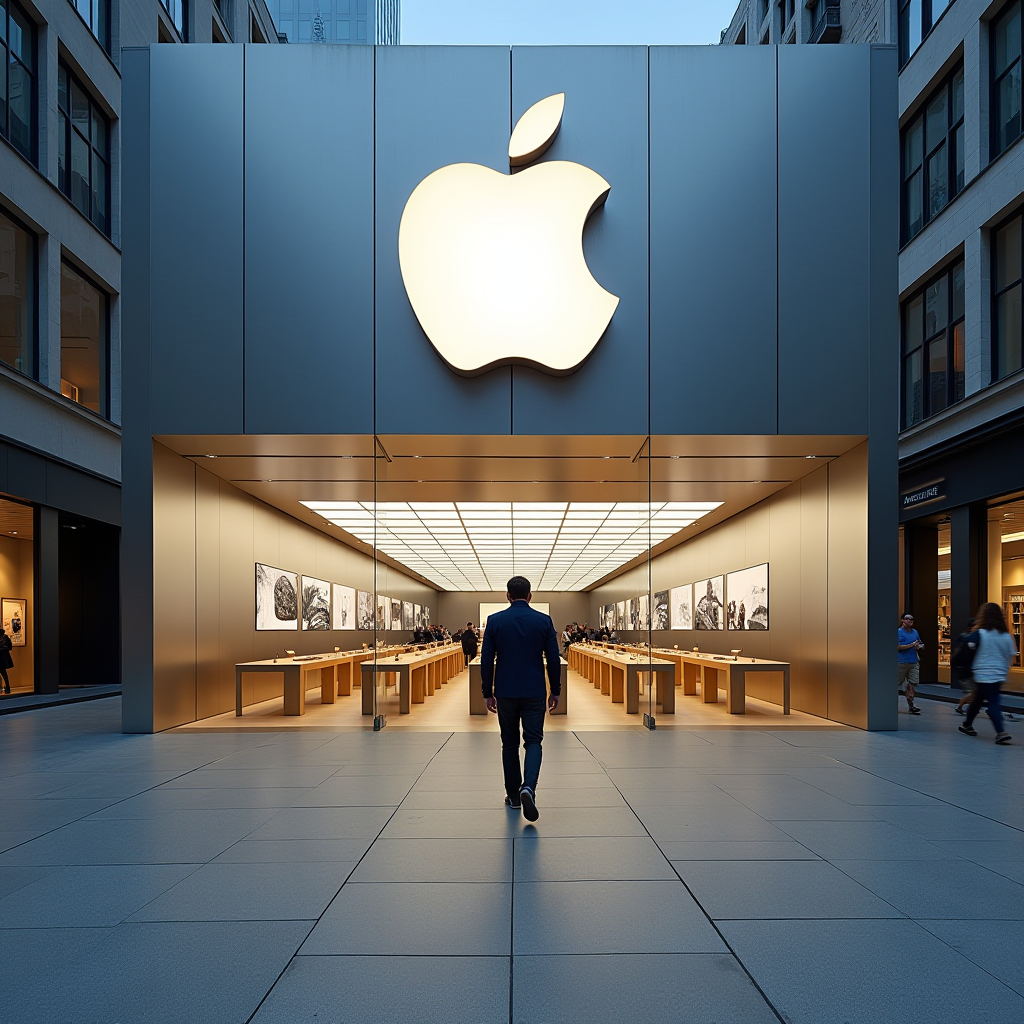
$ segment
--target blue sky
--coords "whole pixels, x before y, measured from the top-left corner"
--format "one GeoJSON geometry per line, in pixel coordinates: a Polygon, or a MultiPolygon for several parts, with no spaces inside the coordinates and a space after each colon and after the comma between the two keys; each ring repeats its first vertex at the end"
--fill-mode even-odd
{"type": "Polygon", "coordinates": [[[717,44],[721,30],[727,26],[737,6],[737,0],[402,0],[402,42],[408,44],[596,44],[608,43],[659,44],[717,44]]]}

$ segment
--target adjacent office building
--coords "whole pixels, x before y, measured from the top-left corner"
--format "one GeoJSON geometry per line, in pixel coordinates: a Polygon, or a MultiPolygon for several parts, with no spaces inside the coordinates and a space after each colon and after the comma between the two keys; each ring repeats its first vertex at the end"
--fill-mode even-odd
{"type": "MultiPolygon", "coordinates": [[[[723,37],[724,43],[890,41],[898,46],[900,69],[900,360],[892,374],[899,379],[901,515],[901,601],[931,633],[933,614],[938,620],[923,657],[923,677],[948,682],[950,643],[983,600],[1002,604],[1019,650],[1024,587],[1024,379],[1021,318],[1022,212],[1024,205],[1024,147],[1021,143],[1021,2],[975,0],[894,0],[888,3],[819,2],[806,5],[751,0],[740,5],[723,37]]],[[[1020,660],[1011,672],[1011,688],[1024,689],[1020,660]]]]}
{"type": "Polygon", "coordinates": [[[283,41],[294,43],[334,43],[372,45],[397,45],[400,41],[400,0],[269,0],[269,10],[283,41]]]}
{"type": "Polygon", "coordinates": [[[0,596],[4,624],[14,643],[13,691],[55,692],[60,686],[119,681],[119,577],[121,370],[121,47],[161,41],[277,42],[276,31],[263,1],[133,0],[119,3],[108,0],[9,0],[0,10],[4,102],[0,102],[0,596]]]}

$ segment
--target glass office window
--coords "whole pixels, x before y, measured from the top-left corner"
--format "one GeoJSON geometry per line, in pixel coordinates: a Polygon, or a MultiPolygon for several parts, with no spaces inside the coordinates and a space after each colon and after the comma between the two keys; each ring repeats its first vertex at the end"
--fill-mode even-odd
{"type": "Polygon", "coordinates": [[[902,130],[902,228],[902,242],[907,243],[964,188],[964,70],[959,66],[927,100],[917,114],[902,130]]]}
{"type": "Polygon", "coordinates": [[[58,67],[58,186],[84,215],[89,218],[106,234],[110,234],[109,211],[109,121],[95,105],[77,78],[63,63],[58,67]]]}
{"type": "Polygon", "coordinates": [[[31,160],[35,161],[36,143],[36,39],[35,24],[13,0],[0,0],[0,57],[5,65],[0,78],[0,130],[10,143],[31,160]]]}
{"type": "Polygon", "coordinates": [[[36,238],[0,209],[0,361],[20,372],[30,376],[36,376],[35,352],[36,260],[36,238]]]}
{"type": "Polygon", "coordinates": [[[61,393],[92,411],[104,416],[108,415],[107,393],[108,369],[108,296],[67,263],[61,263],[61,393]]]}
{"type": "Polygon", "coordinates": [[[172,23],[177,30],[182,40],[187,42],[187,0],[160,0],[172,23]]]}
{"type": "Polygon", "coordinates": [[[1002,378],[1022,367],[1022,264],[1022,216],[1018,215],[994,231],[992,251],[993,261],[993,380],[1002,378]]]}
{"type": "Polygon", "coordinates": [[[900,66],[904,65],[916,51],[925,37],[944,12],[951,4],[953,0],[899,0],[899,23],[898,27],[900,66]]]}
{"type": "Polygon", "coordinates": [[[74,6],[105,51],[110,52],[110,0],[68,0],[74,6]]]}
{"type": "Polygon", "coordinates": [[[962,260],[941,273],[908,299],[902,306],[902,427],[907,428],[965,398],[964,265],[962,260]]]}
{"type": "Polygon", "coordinates": [[[1021,135],[1021,74],[1022,24],[1021,1],[1017,0],[1006,8],[992,23],[991,57],[992,81],[992,156],[996,156],[1021,135]]]}

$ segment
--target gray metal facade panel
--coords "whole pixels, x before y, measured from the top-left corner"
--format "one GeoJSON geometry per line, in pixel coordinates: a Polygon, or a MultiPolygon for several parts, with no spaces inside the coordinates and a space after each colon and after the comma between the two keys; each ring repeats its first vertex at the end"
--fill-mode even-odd
{"type": "Polygon", "coordinates": [[[379,47],[376,56],[376,123],[375,190],[376,199],[375,298],[376,432],[381,433],[463,434],[508,434],[511,420],[511,373],[505,366],[471,379],[454,374],[435,352],[416,319],[405,292],[398,261],[398,231],[404,205],[419,181],[440,167],[456,162],[473,162],[506,171],[510,120],[510,52],[501,47],[379,47]]]}
{"type": "Polygon", "coordinates": [[[868,434],[868,368],[870,292],[869,245],[871,161],[870,144],[870,48],[865,46],[782,46],[778,48],[779,145],[779,429],[782,434],[823,433],[868,434]]]}
{"type": "Polygon", "coordinates": [[[155,128],[151,134],[151,275],[152,433],[243,433],[243,147],[244,103],[243,46],[152,47],[150,54],[151,118],[155,128]]]}
{"type": "Polygon", "coordinates": [[[648,376],[648,169],[647,151],[648,51],[646,47],[514,47],[512,53],[512,101],[513,123],[535,102],[556,92],[566,92],[565,110],[559,134],[541,161],[565,160],[583,164],[603,176],[612,187],[606,205],[592,215],[583,236],[587,262],[598,283],[621,299],[607,331],[581,367],[569,377],[556,377],[526,366],[513,368],[513,431],[518,434],[646,434],[648,427],[647,384],[648,376]],[[622,394],[634,396],[622,402],[622,394]]]}
{"type": "Polygon", "coordinates": [[[655,47],[650,50],[651,280],[651,418],[653,433],[776,433],[777,421],[776,61],[774,47],[655,47]]]}
{"type": "Polygon", "coordinates": [[[248,46],[245,53],[245,432],[250,433],[370,433],[373,428],[373,394],[369,385],[373,370],[373,47],[283,47],[248,46]]]}

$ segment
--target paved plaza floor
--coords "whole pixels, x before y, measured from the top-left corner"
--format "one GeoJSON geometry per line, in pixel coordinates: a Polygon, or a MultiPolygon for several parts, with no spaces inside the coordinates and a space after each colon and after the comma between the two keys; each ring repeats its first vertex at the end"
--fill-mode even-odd
{"type": "Polygon", "coordinates": [[[917,720],[900,714],[900,733],[869,734],[843,729],[625,728],[553,732],[547,739],[536,826],[502,807],[497,731],[337,730],[215,731],[122,736],[118,698],[0,717],[0,1021],[19,1024],[176,1022],[182,1024],[292,1024],[568,1022],[868,1024],[1019,1024],[1024,1018],[1024,746],[996,747],[984,717],[974,740],[959,735],[949,707],[929,704],[917,720]]]}

